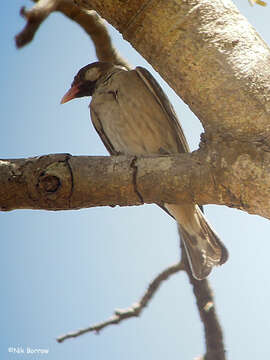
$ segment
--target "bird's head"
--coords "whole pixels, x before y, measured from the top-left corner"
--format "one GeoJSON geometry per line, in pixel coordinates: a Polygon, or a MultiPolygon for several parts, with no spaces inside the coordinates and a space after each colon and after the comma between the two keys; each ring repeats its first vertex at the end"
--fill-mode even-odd
{"type": "Polygon", "coordinates": [[[71,87],[63,97],[61,101],[61,104],[65,103],[75,98],[87,96],[92,96],[95,90],[98,80],[110,73],[115,69],[119,69],[126,70],[125,68],[118,66],[112,65],[111,63],[101,62],[96,62],[86,65],[85,67],[81,68],[75,77],[71,85],[71,87]]]}

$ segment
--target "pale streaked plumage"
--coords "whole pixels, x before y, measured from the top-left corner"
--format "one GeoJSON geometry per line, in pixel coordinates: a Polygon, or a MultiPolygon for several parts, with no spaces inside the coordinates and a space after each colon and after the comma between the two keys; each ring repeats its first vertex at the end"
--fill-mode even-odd
{"type": "MultiPolygon", "coordinates": [[[[75,78],[71,88],[61,101],[66,102],[76,97],[87,96],[93,96],[90,106],[91,118],[94,126],[110,154],[115,155],[120,153],[136,155],[153,154],[174,154],[190,151],[181,127],[173,108],[166,96],[156,81],[148,71],[141,67],[131,70],[105,63],[98,62],[86,66],[79,71],[75,78]]],[[[198,279],[203,279],[209,274],[213,266],[222,264],[227,260],[228,254],[226,249],[207,221],[197,204],[159,204],[169,212],[177,221],[180,225],[180,230],[194,277],[198,279]]]]}

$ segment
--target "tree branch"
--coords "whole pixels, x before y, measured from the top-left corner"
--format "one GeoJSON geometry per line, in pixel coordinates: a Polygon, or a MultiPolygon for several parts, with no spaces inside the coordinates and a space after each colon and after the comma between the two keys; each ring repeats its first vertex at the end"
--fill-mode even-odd
{"type": "Polygon", "coordinates": [[[97,206],[123,206],[162,202],[171,203],[194,202],[202,205],[207,204],[219,204],[237,208],[270,218],[269,190],[270,174],[270,153],[263,150],[259,151],[258,147],[231,141],[224,143],[206,146],[195,152],[168,156],[157,156],[141,157],[123,156],[103,157],[73,156],[65,154],[47,155],[36,158],[4,160],[0,161],[0,210],[27,209],[68,210],[97,206]],[[217,157],[215,153],[223,151],[223,157],[217,157]]]}
{"type": "Polygon", "coordinates": [[[184,269],[184,265],[180,262],[176,264],[169,267],[163,271],[149,284],[148,288],[144,294],[139,301],[130,307],[126,309],[119,309],[115,310],[114,315],[106,321],[98,323],[87,328],[76,331],[59,337],[57,340],[60,343],[67,339],[77,337],[89,332],[93,332],[98,333],[102,330],[110,325],[114,325],[119,323],[126,319],[140,316],[141,312],[144,310],[159,288],[162,282],[166,280],[171,276],[184,269]]]}
{"type": "Polygon", "coordinates": [[[81,9],[76,5],[74,4],[73,0],[39,0],[38,2],[34,0],[36,3],[31,10],[27,10],[23,7],[20,13],[27,21],[25,28],[15,37],[17,47],[20,48],[31,42],[37,30],[42,23],[52,12],[57,11],[62,13],[71,20],[77,22],[85,31],[90,37],[94,44],[96,50],[97,58],[101,61],[109,62],[130,68],[129,64],[123,59],[113,45],[105,23],[95,11],[81,9]]]}
{"type": "MultiPolygon", "coordinates": [[[[29,208],[34,209],[65,210],[96,206],[113,205],[125,206],[130,205],[139,205],[144,202],[151,203],[158,201],[174,202],[191,201],[191,193],[186,191],[190,184],[190,177],[194,176],[193,172],[201,173],[200,166],[190,154],[182,154],[178,156],[146,157],[139,158],[130,156],[99,157],[77,156],[72,157],[68,154],[52,154],[39,157],[24,159],[0,160],[0,210],[24,209],[29,208]]],[[[209,191],[209,184],[204,180],[205,185],[209,191]]],[[[201,183],[197,183],[200,188],[201,183]]]]}
{"type": "MultiPolygon", "coordinates": [[[[20,15],[27,20],[27,23],[23,30],[15,37],[17,47],[19,48],[29,43],[33,39],[36,32],[41,24],[51,13],[57,9],[58,5],[61,0],[39,0],[30,11],[27,11],[25,7],[22,7],[20,11],[20,15]]],[[[68,2],[72,3],[72,0],[68,2]]]]}

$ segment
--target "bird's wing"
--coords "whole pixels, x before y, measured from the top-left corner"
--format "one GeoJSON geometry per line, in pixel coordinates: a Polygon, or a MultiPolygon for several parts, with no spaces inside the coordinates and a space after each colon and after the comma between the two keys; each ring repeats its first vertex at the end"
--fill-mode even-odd
{"type": "Polygon", "coordinates": [[[99,118],[96,112],[90,107],[90,114],[93,125],[95,129],[99,135],[108,152],[111,154],[109,155],[119,155],[119,152],[116,151],[106,134],[103,128],[102,123],[99,118]]]}
{"type": "MultiPolygon", "coordinates": [[[[189,147],[182,129],[174,109],[171,104],[168,98],[158,83],[148,70],[142,67],[136,67],[135,70],[150,92],[166,114],[166,116],[176,135],[176,140],[178,147],[179,152],[189,152],[189,147]]],[[[162,203],[157,204],[172,217],[174,217],[166,208],[162,203]]],[[[163,149],[161,147],[160,152],[163,152],[163,149]]],[[[169,151],[165,153],[169,155],[169,151]]]]}
{"type": "Polygon", "coordinates": [[[179,152],[189,152],[190,150],[181,126],[179,122],[176,114],[172,105],[164,92],[161,87],[149,71],[142,67],[136,67],[135,70],[148,89],[153,95],[156,100],[162,108],[167,115],[168,120],[173,128],[174,132],[176,135],[176,139],[178,146],[179,152]]]}

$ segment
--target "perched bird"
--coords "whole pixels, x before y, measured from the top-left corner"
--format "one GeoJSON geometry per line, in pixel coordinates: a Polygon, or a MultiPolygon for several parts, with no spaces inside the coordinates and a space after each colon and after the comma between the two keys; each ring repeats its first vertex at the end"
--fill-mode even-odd
{"type": "MultiPolygon", "coordinates": [[[[103,62],[95,62],[82,68],[75,77],[70,89],[63,97],[61,103],[64,103],[73,99],[86,96],[92,96],[90,107],[91,119],[96,130],[111,155],[125,154],[133,155],[156,154],[173,154],[189,152],[189,148],[181,127],[174,110],[167,97],[152,75],[145,68],[137,67],[133,70],[128,70],[123,67],[103,62]]],[[[173,204],[159,204],[176,219],[180,226],[180,232],[187,254],[190,266],[194,277],[199,280],[204,278],[210,273],[213,266],[222,264],[228,259],[228,252],[204,216],[198,205],[193,203],[173,204]]]]}

